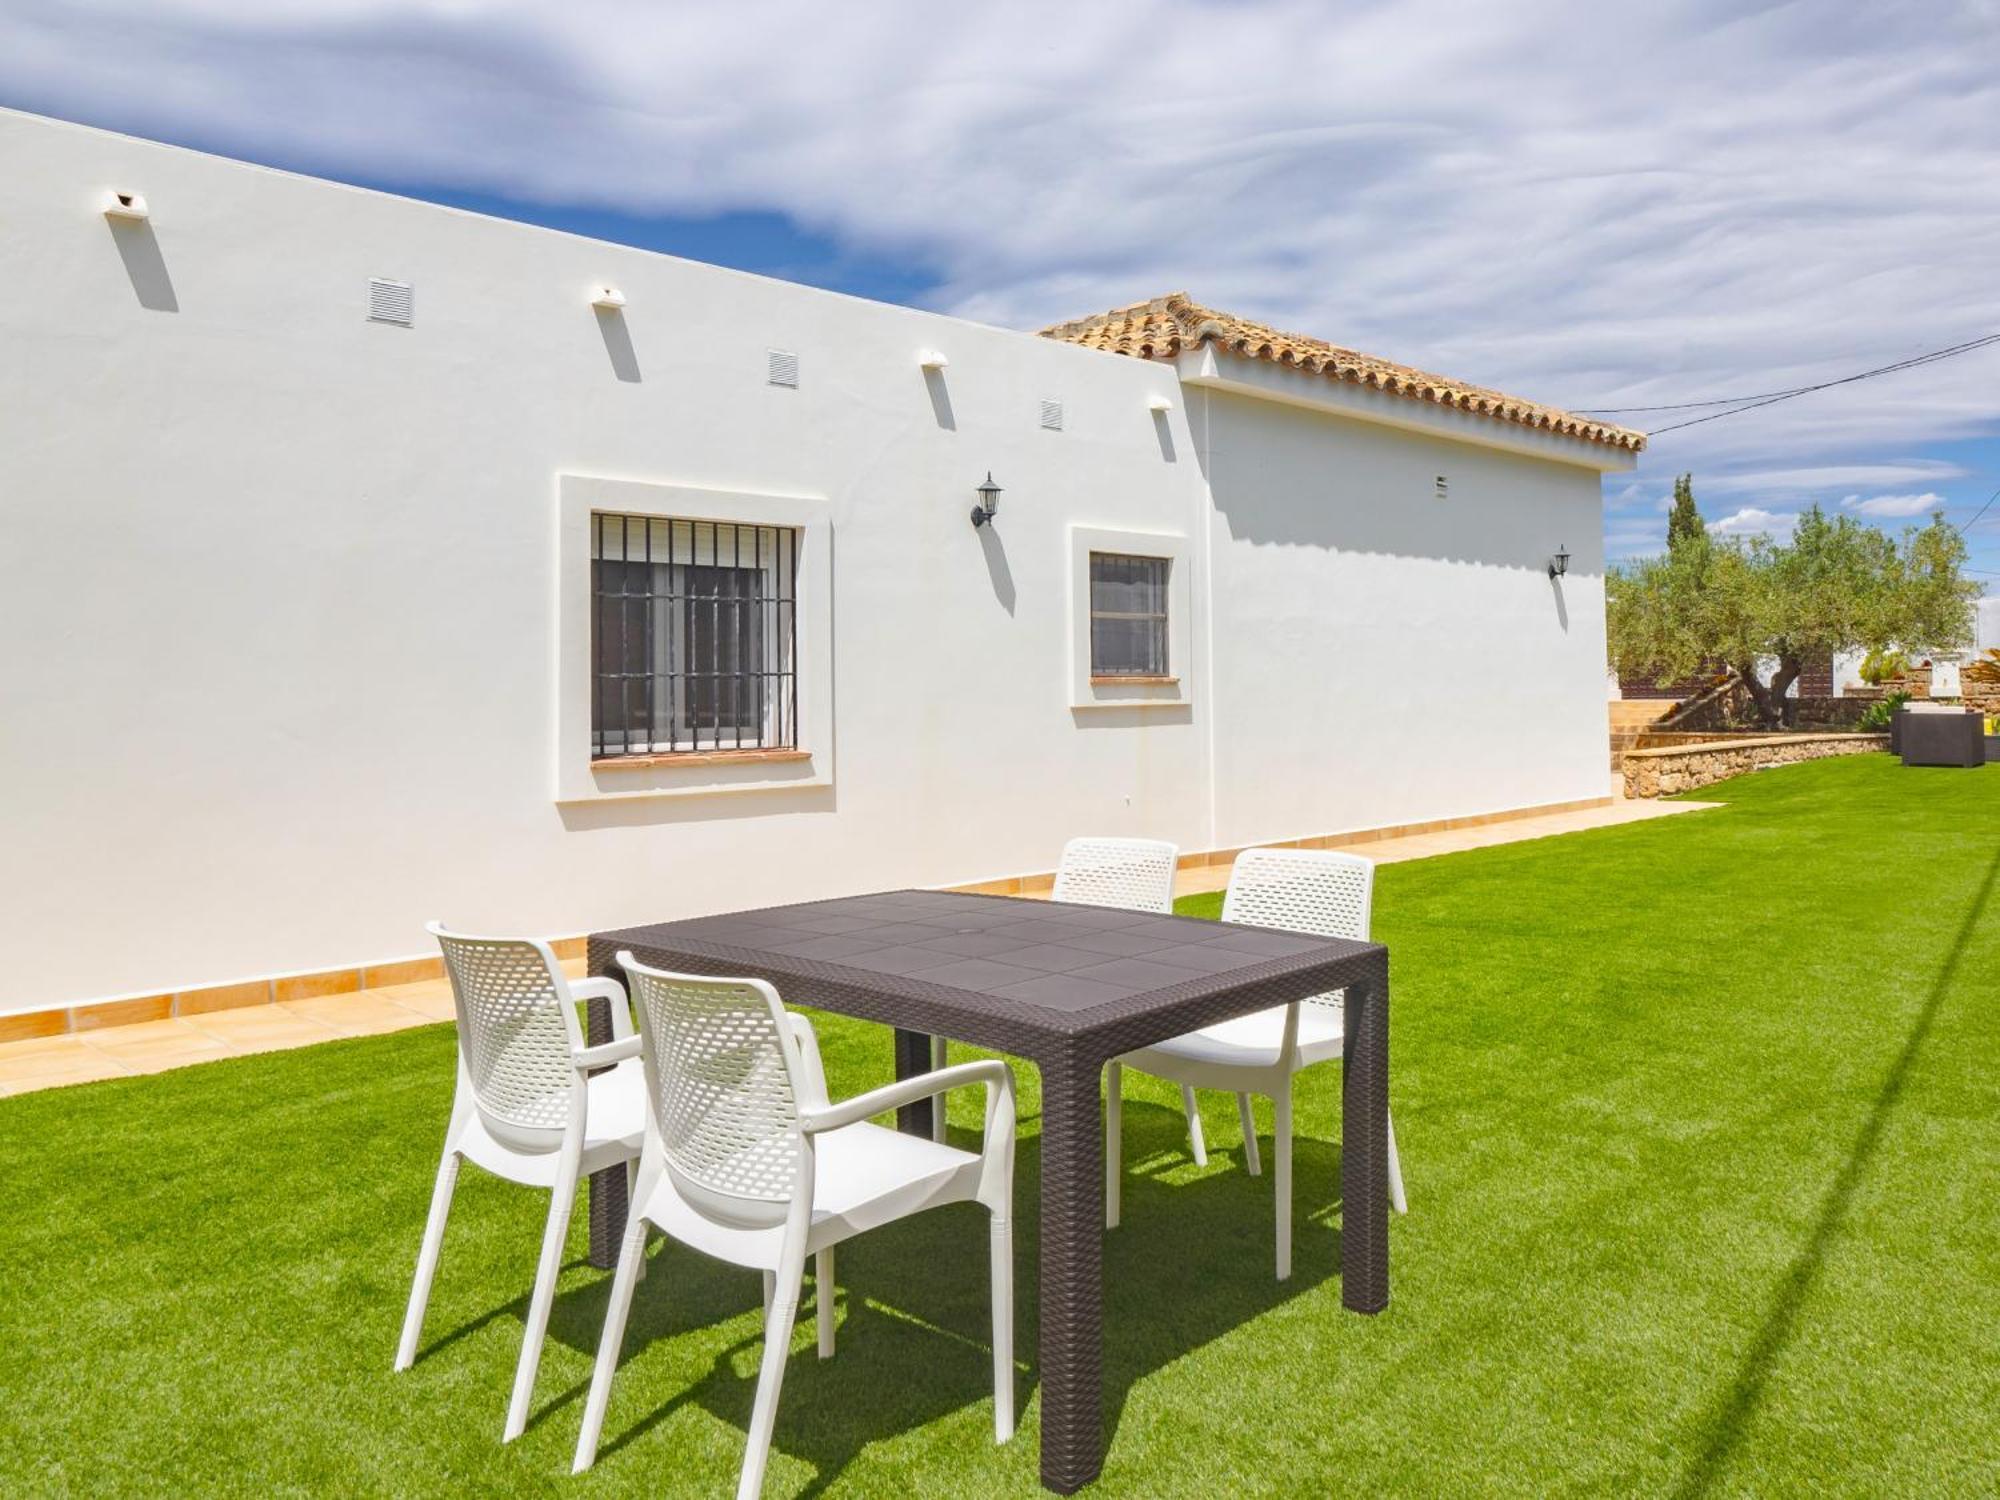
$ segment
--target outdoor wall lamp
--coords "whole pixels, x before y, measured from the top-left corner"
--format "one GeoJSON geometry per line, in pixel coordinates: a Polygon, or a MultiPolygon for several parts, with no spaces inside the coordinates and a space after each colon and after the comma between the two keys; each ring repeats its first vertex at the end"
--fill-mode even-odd
{"type": "Polygon", "coordinates": [[[971,509],[971,522],[975,528],[983,527],[996,517],[1001,488],[994,482],[990,470],[985,481],[975,489],[981,501],[971,509]]]}
{"type": "Polygon", "coordinates": [[[591,305],[598,310],[615,311],[622,310],[626,305],[626,298],[620,289],[614,286],[605,285],[594,289],[591,298],[591,305]]]}
{"type": "Polygon", "coordinates": [[[1547,569],[1550,579],[1554,580],[1562,577],[1566,574],[1570,556],[1564,546],[1559,545],[1557,552],[1548,560],[1547,569]]]}

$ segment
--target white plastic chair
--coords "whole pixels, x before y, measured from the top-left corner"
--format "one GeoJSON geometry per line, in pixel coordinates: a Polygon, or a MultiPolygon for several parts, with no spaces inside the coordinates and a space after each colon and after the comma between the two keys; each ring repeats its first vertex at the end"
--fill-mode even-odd
{"type": "MultiPolygon", "coordinates": [[[[1341,1057],[1344,1031],[1343,992],[1335,991],[1231,1020],[1127,1054],[1110,1065],[1108,1082],[1106,1226],[1117,1227],[1121,1208],[1122,1066],[1126,1066],[1191,1087],[1212,1087],[1236,1093],[1244,1137],[1246,1166],[1253,1176],[1261,1171],[1250,1095],[1269,1096],[1274,1102],[1274,1132],[1277,1278],[1287,1279],[1291,1270],[1292,1076],[1303,1068],[1341,1057]]],[[[1224,921],[1365,941],[1369,933],[1374,863],[1345,853],[1289,849],[1249,849],[1235,859],[1221,916],[1224,921]]],[[[1387,1136],[1390,1198],[1396,1212],[1408,1212],[1392,1122],[1387,1136]]]]}
{"type": "Polygon", "coordinates": [[[442,948],[457,1010],[457,1087],[394,1369],[405,1370],[414,1361],[461,1161],[468,1161],[511,1182],[552,1192],[503,1440],[519,1437],[526,1422],[580,1175],[636,1161],[644,1131],[644,1083],[625,990],[614,978],[568,982],[550,948],[540,941],[454,935],[435,922],[426,925],[442,948]],[[597,996],[609,1000],[615,1039],[596,1048],[585,1047],[575,1003],[597,996]]]}
{"type": "MultiPolygon", "coordinates": [[[[1069,840],[1062,850],[1050,897],[1055,902],[1172,914],[1178,847],[1167,841],[1133,838],[1085,837],[1069,840]]],[[[1183,1102],[1196,1163],[1206,1165],[1206,1152],[1192,1088],[1183,1088],[1183,1102]]],[[[946,1139],[946,1102],[942,1094],[933,1102],[932,1135],[940,1143],[946,1139]]],[[[932,1037],[931,1068],[943,1069],[948,1063],[948,1043],[944,1037],[932,1037]]]]}
{"type": "Polygon", "coordinates": [[[1012,1076],[1004,1063],[989,1059],[911,1078],[830,1105],[813,1030],[805,1017],[785,1011],[776,989],[761,980],[703,978],[649,968],[620,952],[638,1003],[647,1101],[644,1146],[573,1467],[581,1473],[594,1462],[649,1225],[720,1260],[765,1271],[765,1343],[737,1495],[745,1500],[761,1490],[806,1256],[814,1255],[819,1357],[835,1352],[834,1246],[860,1232],[941,1204],[976,1201],[989,1211],[996,1443],[1014,1432],[1011,1202],[1015,1122],[1012,1076]],[[978,1155],[868,1123],[869,1117],[953,1087],[985,1086],[984,1148],[978,1155]]]}

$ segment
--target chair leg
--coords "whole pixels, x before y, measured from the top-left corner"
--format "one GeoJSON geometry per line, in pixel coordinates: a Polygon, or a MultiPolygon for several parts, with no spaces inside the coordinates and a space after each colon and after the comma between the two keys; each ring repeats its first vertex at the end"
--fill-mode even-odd
{"type": "Polygon", "coordinates": [[[802,1280],[804,1255],[802,1247],[787,1246],[775,1277],[776,1285],[764,1332],[765,1343],[738,1491],[738,1500],[756,1500],[761,1491],[802,1280]]]}
{"type": "MultiPolygon", "coordinates": [[[[627,1203],[634,1206],[638,1204],[637,1186],[638,1162],[635,1157],[627,1164],[626,1171],[627,1203]]],[[[643,1281],[647,1274],[647,1264],[644,1252],[645,1243],[642,1239],[641,1253],[636,1274],[638,1280],[643,1281]]]]}
{"type": "Polygon", "coordinates": [[[1014,1313],[1011,1221],[1004,1214],[996,1213],[991,1216],[991,1264],[992,1338],[995,1391],[995,1442],[1006,1443],[1015,1429],[1013,1351],[1014,1313]]]}
{"type": "MultiPolygon", "coordinates": [[[[931,1099],[932,1140],[943,1144],[947,1139],[947,1093],[941,1092],[931,1099]]],[[[948,1060],[948,1040],[942,1036],[932,1036],[931,1041],[931,1066],[934,1071],[944,1068],[948,1060]]]]}
{"type": "Polygon", "coordinates": [[[398,1371],[406,1369],[413,1363],[436,1271],[455,1186],[460,1157],[448,1150],[440,1161],[430,1207],[394,1367],[398,1371]]]}
{"type": "Polygon", "coordinates": [[[1409,1211],[1401,1172],[1392,1116],[1388,1120],[1387,1139],[1387,1155],[1388,1181],[1392,1206],[1395,1212],[1405,1214],[1409,1211]]]}
{"type": "Polygon", "coordinates": [[[1291,1080],[1287,1078],[1278,1083],[1274,1092],[1274,1194],[1276,1202],[1276,1248],[1277,1280],[1288,1280],[1292,1267],[1292,1113],[1291,1080]]]}
{"type": "Polygon", "coordinates": [[[836,1344],[835,1301],[835,1250],[830,1247],[815,1254],[815,1274],[816,1322],[819,1359],[828,1359],[834,1355],[836,1344]]]}
{"type": "Polygon", "coordinates": [[[1107,1065],[1106,1126],[1105,1163],[1106,1173],[1106,1227],[1113,1230],[1119,1226],[1122,1210],[1122,1064],[1115,1059],[1107,1065]]]}
{"type": "Polygon", "coordinates": [[[763,1295],[763,1315],[768,1318],[772,1306],[776,1285],[777,1275],[775,1271],[767,1270],[762,1273],[763,1295]]]}
{"type": "Polygon", "coordinates": [[[1251,1095],[1239,1092],[1236,1096],[1244,1144],[1244,1156],[1246,1169],[1250,1176],[1261,1175],[1261,1160],[1251,1095]]]}
{"type": "Polygon", "coordinates": [[[523,1338],[523,1343],[502,1441],[511,1442],[525,1429],[554,1293],[560,1271],[576,1189],[577,1168],[574,1161],[566,1161],[558,1170],[523,1338]]]}
{"type": "Polygon", "coordinates": [[[639,1269],[643,1262],[647,1233],[645,1224],[634,1213],[624,1236],[573,1464],[573,1473],[583,1473],[594,1464],[608,1402],[609,1391],[618,1361],[639,1269]]]}
{"type": "Polygon", "coordinates": [[[1207,1154],[1202,1125],[1193,1086],[1183,1083],[1181,1087],[1182,1103],[1188,1127],[1191,1148],[1195,1165],[1205,1167],[1207,1163],[1207,1154]]]}

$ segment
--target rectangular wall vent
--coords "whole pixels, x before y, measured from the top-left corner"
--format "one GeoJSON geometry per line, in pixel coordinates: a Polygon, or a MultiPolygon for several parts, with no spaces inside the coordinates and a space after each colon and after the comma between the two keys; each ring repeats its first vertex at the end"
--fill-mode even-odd
{"type": "Polygon", "coordinates": [[[370,278],[368,320],[407,327],[413,325],[413,287],[407,283],[381,278],[370,278]]]}
{"type": "Polygon", "coordinates": [[[799,384],[799,356],[794,352],[772,349],[767,351],[767,383],[773,386],[796,388],[799,384]]]}
{"type": "Polygon", "coordinates": [[[1040,400],[1040,425],[1044,430],[1063,431],[1064,421],[1063,403],[1059,400],[1044,399],[1040,400]]]}
{"type": "Polygon", "coordinates": [[[1435,478],[1434,491],[1435,499],[1444,500],[1448,498],[1448,481],[1447,476],[1439,475],[1435,478]]]}

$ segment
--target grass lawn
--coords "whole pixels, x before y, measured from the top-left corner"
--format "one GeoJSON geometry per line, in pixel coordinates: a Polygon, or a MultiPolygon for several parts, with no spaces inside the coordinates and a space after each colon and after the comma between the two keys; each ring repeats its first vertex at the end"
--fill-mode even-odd
{"type": "MultiPolygon", "coordinates": [[[[1128,1077],[1126,1216],[1107,1244],[1107,1495],[2000,1493],[2000,769],[1917,771],[1873,755],[1778,770],[1709,790],[1723,810],[1382,868],[1375,924],[1393,953],[1393,1102],[1413,1212],[1391,1225],[1393,1305],[1371,1320],[1338,1306],[1338,1070],[1307,1075],[1301,1095],[1295,1278],[1272,1282],[1269,1180],[1242,1172],[1232,1102],[1209,1097],[1210,1169],[1188,1163],[1170,1087],[1128,1077]]],[[[452,1037],[439,1027],[1,1100],[0,1490],[9,1495],[721,1494],[734,1485],[759,1355],[758,1278],[661,1243],[638,1298],[595,1472],[567,1475],[609,1277],[585,1267],[580,1213],[528,1434],[507,1449],[498,1440],[546,1200],[466,1171],[417,1367],[389,1371],[449,1098],[452,1037]]],[[[990,1444],[983,1214],[966,1205],[867,1236],[842,1249],[838,1358],[816,1362],[804,1308],[780,1412],[768,1494],[1036,1494],[1035,1237],[1038,1166],[1035,1078],[1024,1071],[1018,1183],[1022,1431],[1003,1449],[990,1444]]],[[[886,1081],[890,1047],[881,1030],[823,1017],[821,1033],[836,1096],[886,1081]]]]}

